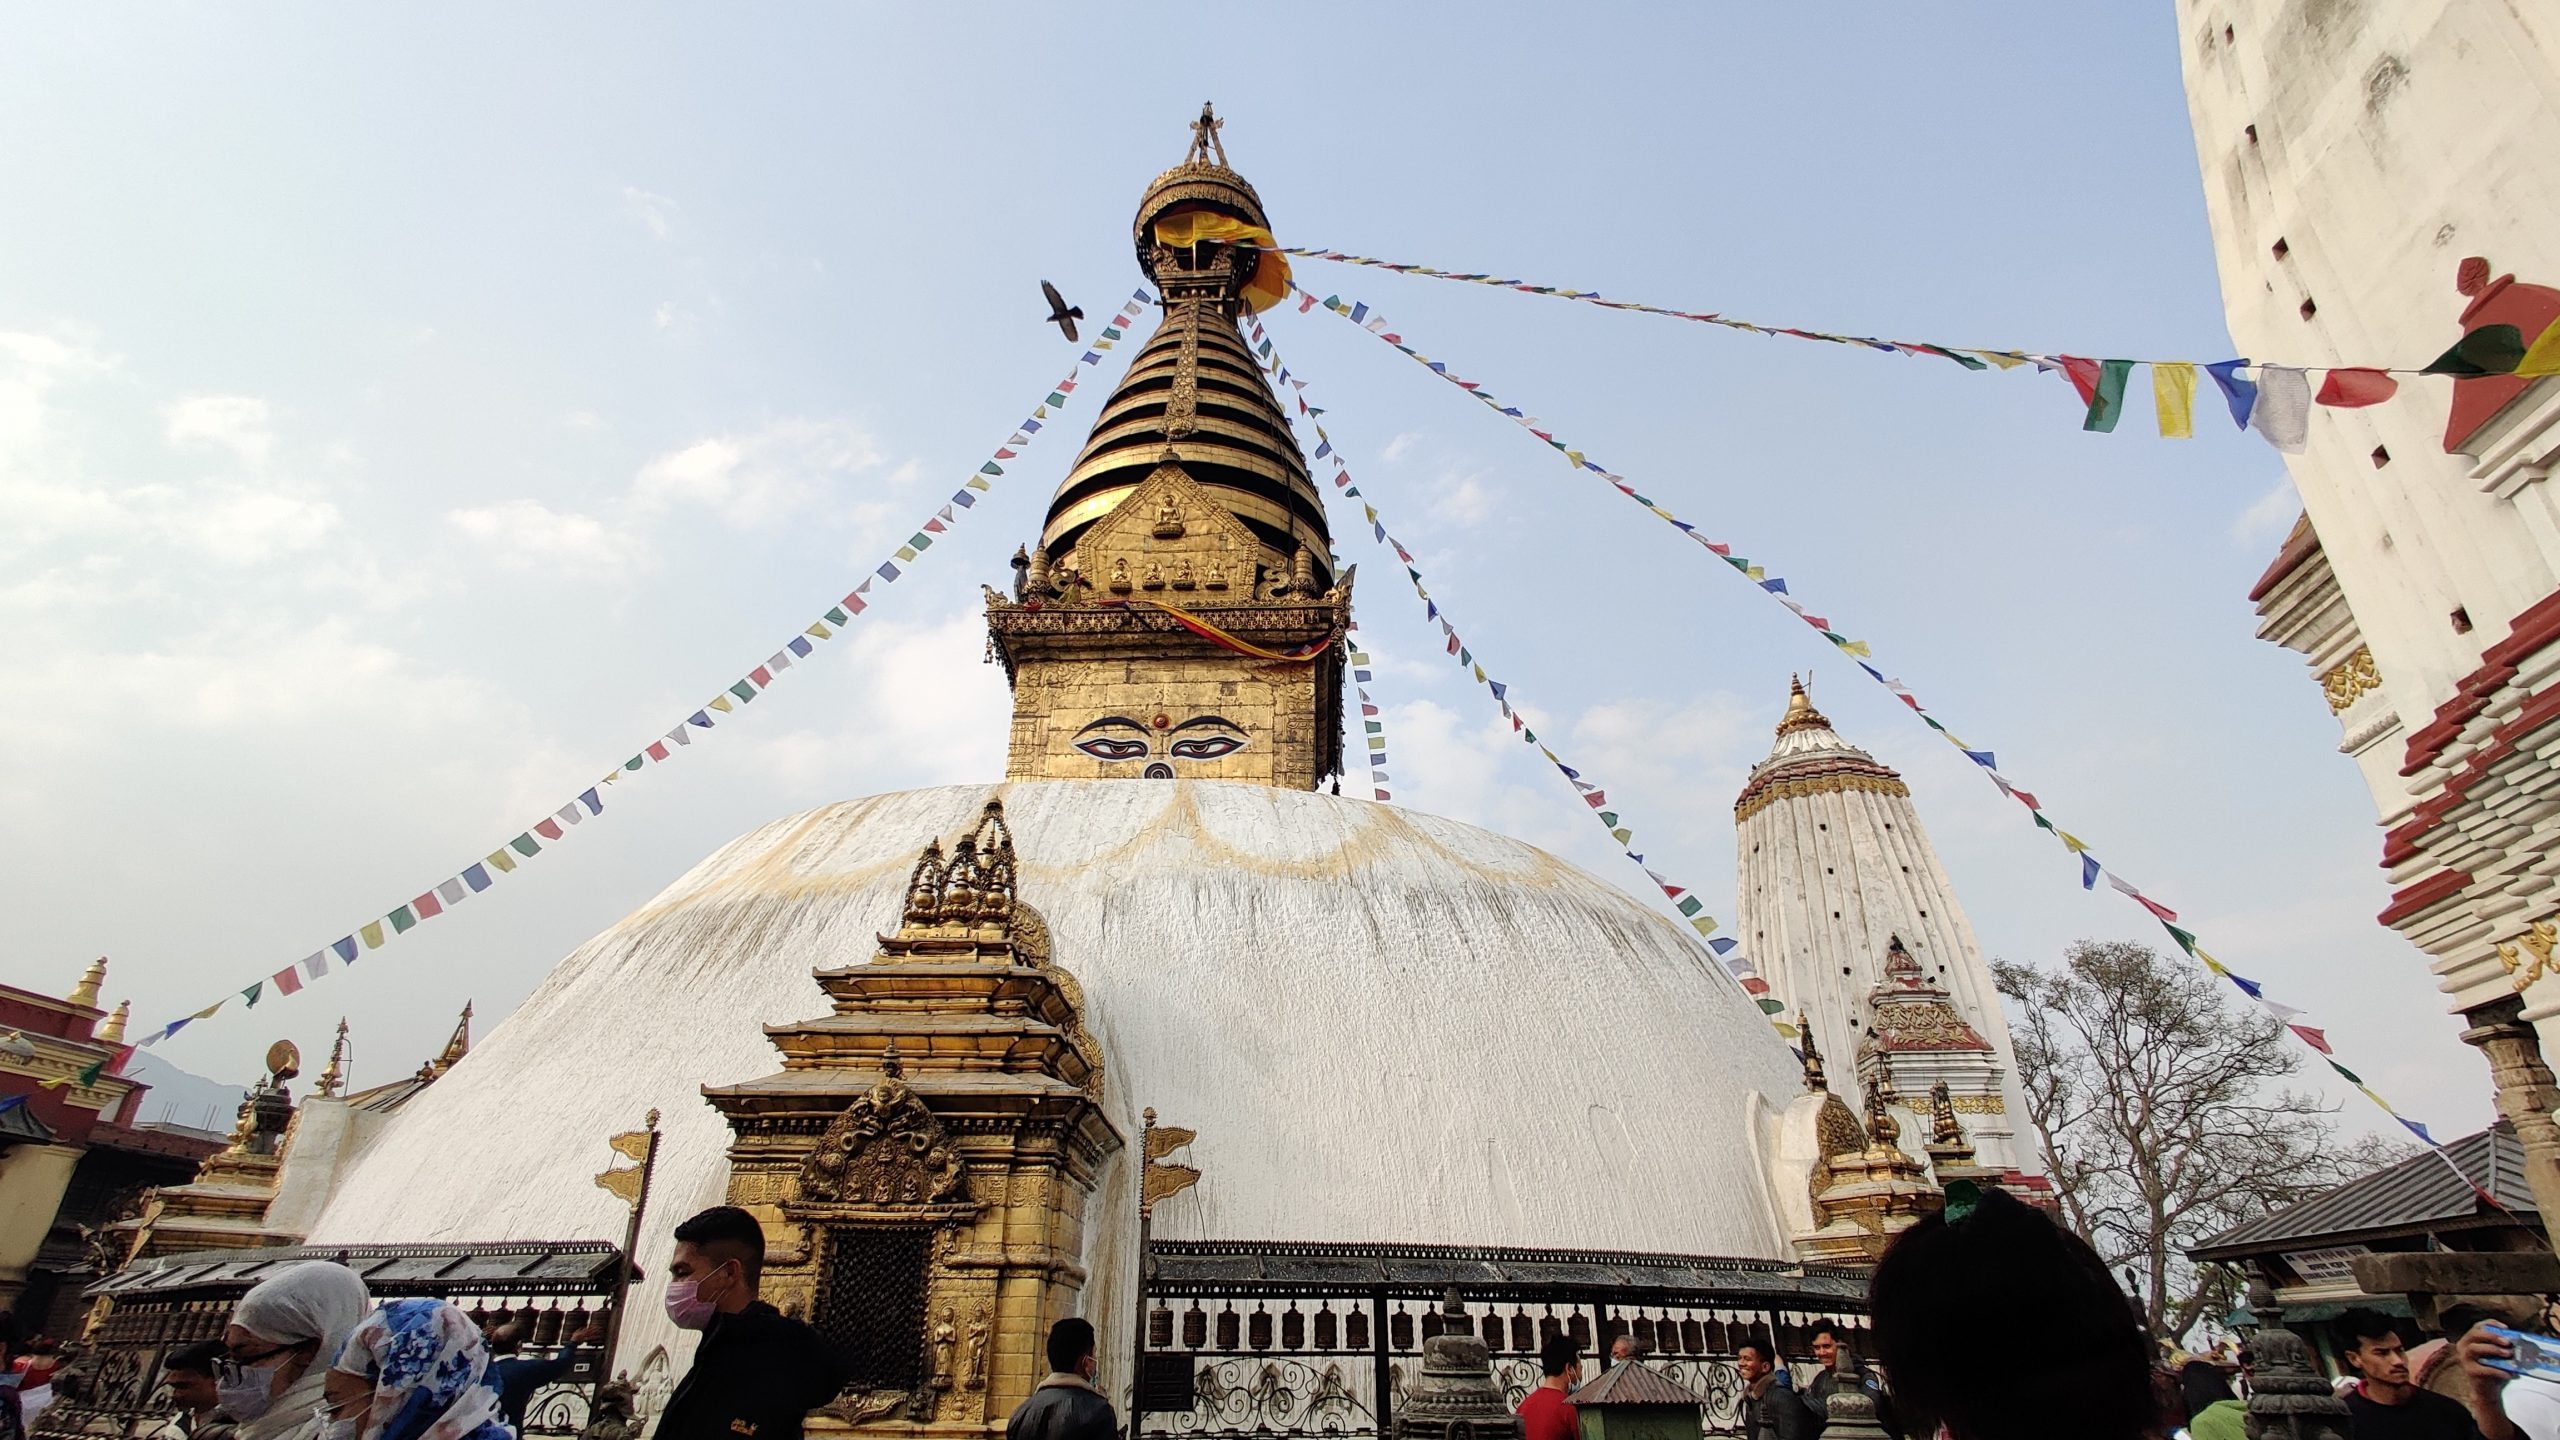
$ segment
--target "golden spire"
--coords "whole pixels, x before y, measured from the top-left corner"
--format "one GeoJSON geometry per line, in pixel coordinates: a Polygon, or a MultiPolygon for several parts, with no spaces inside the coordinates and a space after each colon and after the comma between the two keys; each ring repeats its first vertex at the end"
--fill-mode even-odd
{"type": "Polygon", "coordinates": [[[345,1081],[344,1066],[348,1035],[348,1022],[343,1016],[338,1023],[332,1048],[326,1066],[316,1082],[315,1094],[321,1097],[337,1097],[342,1093],[345,1081]]]}
{"type": "Polygon", "coordinates": [[[107,965],[106,957],[101,956],[90,964],[73,990],[66,998],[71,1005],[95,1009],[100,1009],[100,993],[107,965]]]}
{"type": "Polygon", "coordinates": [[[1813,1030],[1802,1007],[1799,1007],[1797,1026],[1802,1042],[1802,1061],[1804,1084],[1808,1093],[1820,1093],[1827,1090],[1827,1078],[1822,1059],[1815,1042],[1813,1030]]]}
{"type": "Polygon", "coordinates": [[[421,1067],[418,1079],[432,1080],[451,1070],[468,1053],[470,1046],[470,1025],[473,1014],[472,1003],[466,1000],[456,1026],[443,1049],[436,1058],[421,1067]]]}
{"type": "Polygon", "coordinates": [[[120,1002],[94,1036],[97,1042],[110,1045],[121,1045],[124,1040],[131,1008],[129,999],[120,1002]]]}
{"type": "Polygon", "coordinates": [[[1791,675],[1791,691],[1786,710],[1775,730],[1776,736],[1783,737],[1798,730],[1817,728],[1828,730],[1831,726],[1827,718],[1814,708],[1801,677],[1791,675]]]}

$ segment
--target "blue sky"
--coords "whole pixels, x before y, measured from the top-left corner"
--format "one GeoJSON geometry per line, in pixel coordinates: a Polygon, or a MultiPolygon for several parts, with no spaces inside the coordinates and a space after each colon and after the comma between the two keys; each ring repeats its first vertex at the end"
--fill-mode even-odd
{"type": "MultiPolygon", "coordinates": [[[[1000,442],[1075,353],[1037,322],[1044,276],[1100,315],[1135,284],[1129,211],[1208,97],[1285,242],[1521,276],[1773,323],[2075,353],[2218,359],[2227,352],[2167,6],[2018,6],[1904,14],[1861,8],[1303,7],[1225,22],[1171,9],[54,7],[0,17],[0,508],[0,684],[21,698],[0,780],[0,910],[12,916],[9,980],[65,988],[98,952],[146,1025],[198,1007],[345,932],[513,834],[766,655],[872,566],[1000,442]]],[[[2083,434],[2063,381],[1807,344],[1308,262],[1308,284],[1378,306],[1404,333],[1791,582],[2116,866],[2195,921],[2217,955],[2315,1012],[2349,1065],[2448,1133],[2488,1119],[2486,1081],[2412,949],[2371,922],[2386,897],[2370,805],[2299,657],[2256,640],[2245,594],[2297,509],[2273,453],[2209,422],[2197,440],[2083,434]]],[[[1384,347],[1320,313],[1271,322],[1339,444],[1472,643],[1567,757],[1608,784],[1657,865],[1731,916],[1731,800],[1800,669],[1843,731],[1904,771],[1989,952],[2046,962],[2077,937],[2163,938],[2120,896],[2082,894],[2068,856],[1816,636],[1646,515],[1384,347]]],[[[852,795],[998,775],[1005,697],[973,616],[1071,457],[1080,411],[842,642],[510,882],[292,1000],[227,1012],[165,1047],[191,1069],[237,1076],[278,1033],[314,1049],[351,1016],[363,1082],[412,1069],[466,998],[498,1017],[561,956],[730,836],[776,814],[852,795]]],[[[1495,826],[1640,886],[1571,796],[1463,681],[1355,518],[1338,518],[1406,804],[1495,826]]]]}

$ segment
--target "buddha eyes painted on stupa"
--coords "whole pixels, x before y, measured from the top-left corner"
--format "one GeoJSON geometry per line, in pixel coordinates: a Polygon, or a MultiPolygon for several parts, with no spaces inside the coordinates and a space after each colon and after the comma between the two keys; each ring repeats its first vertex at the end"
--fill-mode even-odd
{"type": "Polygon", "coordinates": [[[1071,745],[1082,753],[1107,763],[1150,760],[1144,772],[1146,778],[1175,778],[1170,761],[1216,762],[1246,747],[1250,740],[1243,727],[1220,715],[1200,715],[1177,722],[1160,713],[1147,721],[1116,715],[1100,717],[1081,728],[1071,745]]]}

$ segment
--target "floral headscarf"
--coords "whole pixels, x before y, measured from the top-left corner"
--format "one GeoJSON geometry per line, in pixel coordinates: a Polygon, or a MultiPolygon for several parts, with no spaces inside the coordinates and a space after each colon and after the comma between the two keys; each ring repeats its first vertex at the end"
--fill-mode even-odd
{"type": "Polygon", "coordinates": [[[406,1299],[387,1302],[355,1326],[333,1368],[374,1381],[374,1395],[359,1432],[368,1440],[515,1440],[501,1416],[499,1391],[489,1371],[490,1359],[478,1327],[459,1308],[438,1299],[406,1299]]]}

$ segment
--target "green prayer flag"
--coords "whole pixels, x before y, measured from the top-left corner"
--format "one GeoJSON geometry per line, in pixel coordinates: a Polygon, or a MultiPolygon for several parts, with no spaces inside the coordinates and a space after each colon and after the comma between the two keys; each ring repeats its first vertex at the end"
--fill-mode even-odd
{"type": "Polygon", "coordinates": [[[391,924],[395,933],[404,933],[419,923],[408,904],[394,909],[387,917],[391,924]]]}
{"type": "Polygon", "coordinates": [[[2053,832],[2056,828],[2050,820],[2040,810],[2031,812],[2035,825],[2053,832]]]}
{"type": "Polygon", "coordinates": [[[2469,377],[2512,374],[2523,360],[2527,348],[2520,329],[2513,325],[2487,325],[2469,333],[2426,367],[2421,373],[2469,377]]]}
{"type": "Polygon", "coordinates": [[[993,460],[981,465],[979,473],[1000,476],[1005,472],[993,460]]]}
{"type": "Polygon", "coordinates": [[[1062,406],[1066,403],[1063,393],[1052,392],[1043,403],[1062,406]]]}
{"type": "Polygon", "coordinates": [[[1702,903],[1696,896],[1686,896],[1677,902],[1677,909],[1685,916],[1695,916],[1703,907],[1702,903]]]}
{"type": "Polygon", "coordinates": [[[1600,812],[1598,818],[1615,833],[1619,822],[1619,816],[1614,812],[1604,810],[1600,812]]]}
{"type": "Polygon", "coordinates": [[[2184,950],[2192,956],[2195,952],[2197,940],[2195,935],[2175,925],[2164,921],[2164,927],[2184,950]]]}
{"type": "Polygon", "coordinates": [[[1970,370],[1980,371],[1988,369],[1986,363],[1969,355],[1940,346],[1930,345],[1925,347],[1931,352],[1952,360],[1970,370]]]}
{"type": "Polygon", "coordinates": [[[1784,1002],[1772,996],[1763,996],[1757,998],[1757,1004],[1765,1014],[1773,1015],[1782,1014],[1786,1007],[1784,1002]]]}
{"type": "Polygon", "coordinates": [[[2112,432],[2121,416],[2125,390],[2135,361],[2110,359],[2101,362],[2099,377],[2084,422],[2084,431],[2112,432]]]}
{"type": "Polygon", "coordinates": [[[849,618],[840,606],[825,612],[825,619],[834,624],[842,626],[849,623],[849,618]]]}
{"type": "Polygon", "coordinates": [[[527,857],[535,856],[540,850],[539,843],[528,833],[521,833],[508,842],[517,852],[527,857]]]}
{"type": "Polygon", "coordinates": [[[261,997],[265,982],[261,981],[252,984],[241,992],[248,1008],[253,1008],[261,997]]]}
{"type": "Polygon", "coordinates": [[[102,1058],[86,1067],[78,1073],[76,1083],[81,1087],[88,1087],[94,1085],[107,1064],[106,1059],[102,1058]]]}
{"type": "Polygon", "coordinates": [[[749,681],[741,680],[728,687],[730,693],[737,695],[741,702],[751,702],[755,697],[755,690],[749,681]]]}
{"type": "Polygon", "coordinates": [[[638,771],[644,763],[644,755],[635,755],[625,762],[621,768],[627,771],[638,771]]]}
{"type": "Polygon", "coordinates": [[[2360,1086],[2363,1084],[2359,1076],[2345,1067],[2332,1060],[2330,1064],[2337,1073],[2351,1082],[2360,1086]]]}

